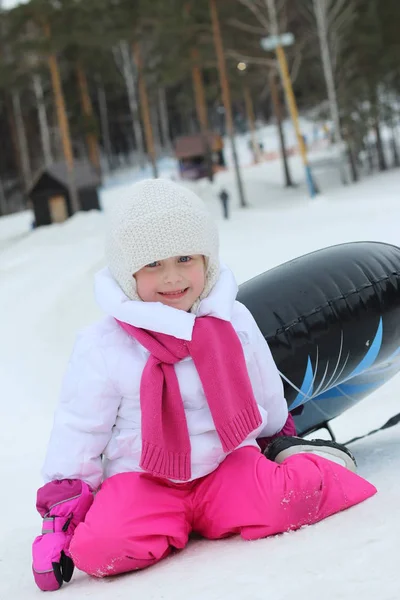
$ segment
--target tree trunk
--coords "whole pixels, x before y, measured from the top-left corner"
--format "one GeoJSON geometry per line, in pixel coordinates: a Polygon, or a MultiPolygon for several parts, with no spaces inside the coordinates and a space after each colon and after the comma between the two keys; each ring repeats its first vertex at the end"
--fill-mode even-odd
{"type": "Polygon", "coordinates": [[[7,203],[1,178],[0,176],[0,216],[3,216],[7,214],[8,210],[7,203]]]}
{"type": "Polygon", "coordinates": [[[55,55],[53,54],[48,57],[49,67],[50,70],[57,113],[58,123],[61,135],[62,146],[68,174],[68,180],[72,212],[75,213],[80,210],[80,205],[76,186],[74,168],[74,162],[73,153],[68,120],[66,112],[65,103],[57,60],[55,55]]]}
{"type": "Polygon", "coordinates": [[[383,171],[387,170],[387,166],[382,140],[380,126],[379,117],[376,117],[374,128],[376,135],[376,146],[378,158],[379,171],[383,171]]]}
{"type": "Polygon", "coordinates": [[[285,187],[295,187],[291,175],[287,158],[286,145],[282,122],[282,108],[279,96],[279,91],[275,76],[275,72],[270,69],[269,76],[269,84],[272,102],[278,129],[280,143],[281,155],[284,169],[285,187]]]}
{"type": "MultiPolygon", "coordinates": [[[[80,204],[76,186],[74,167],[74,159],[68,119],[66,111],[65,102],[58,63],[55,53],[48,55],[48,62],[51,78],[56,108],[58,124],[60,131],[64,157],[67,166],[68,182],[72,213],[77,213],[80,209],[80,204]]],[[[44,26],[44,32],[47,40],[51,40],[51,29],[47,22],[44,26]]]]}
{"type": "Polygon", "coordinates": [[[46,166],[52,164],[53,158],[51,148],[51,142],[50,131],[48,122],[43,90],[42,80],[39,74],[34,74],[32,78],[33,82],[33,87],[36,99],[37,109],[43,155],[44,161],[46,166]]]}
{"type": "Polygon", "coordinates": [[[320,44],[323,68],[329,103],[331,117],[334,127],[334,138],[339,150],[339,168],[341,179],[343,184],[347,184],[347,175],[342,153],[343,142],[341,134],[339,111],[330,52],[328,34],[328,6],[326,0],[314,0],[314,9],[316,16],[317,25],[320,44]]]}
{"type": "Polygon", "coordinates": [[[192,71],[192,79],[198,125],[203,138],[205,150],[205,156],[207,175],[210,182],[213,182],[214,178],[214,173],[212,157],[212,149],[209,137],[207,132],[209,127],[208,122],[208,114],[202,71],[200,65],[200,55],[197,47],[193,46],[191,49],[192,71]]]}
{"type": "Polygon", "coordinates": [[[158,169],[154,143],[153,132],[151,121],[149,103],[146,84],[143,67],[143,61],[139,42],[135,42],[133,45],[133,55],[138,74],[138,85],[139,89],[140,105],[146,140],[147,150],[152,165],[153,175],[154,179],[158,177],[158,169]]]}
{"type": "Polygon", "coordinates": [[[216,4],[216,0],[209,0],[209,3],[212,25],[214,46],[216,51],[222,98],[225,111],[225,117],[226,129],[231,143],[233,160],[234,164],[238,193],[240,201],[240,206],[244,207],[248,206],[245,196],[240,170],[239,162],[236,147],[235,135],[232,111],[229,82],[228,83],[226,64],[222,39],[221,34],[218,14],[216,4]]]}
{"type": "MultiPolygon", "coordinates": [[[[82,110],[84,116],[89,122],[90,127],[94,117],[92,104],[89,92],[86,74],[79,60],[76,65],[76,70],[82,110]]],[[[94,168],[99,172],[101,169],[98,142],[96,134],[92,131],[86,131],[86,142],[90,160],[94,168]]]]}
{"type": "Polygon", "coordinates": [[[108,114],[106,95],[103,85],[98,84],[97,89],[98,101],[99,105],[100,123],[102,138],[104,146],[104,150],[109,170],[113,163],[113,154],[110,134],[108,114]]]}
{"type": "Polygon", "coordinates": [[[139,160],[139,165],[142,169],[145,165],[144,150],[144,143],[142,131],[138,113],[138,105],[135,86],[135,81],[132,67],[130,50],[127,41],[121,41],[119,45],[122,59],[122,70],[126,86],[130,111],[132,120],[133,131],[139,160]]]}
{"type": "Polygon", "coordinates": [[[367,134],[367,139],[365,140],[365,138],[364,137],[362,146],[364,151],[366,151],[368,167],[368,174],[371,175],[374,171],[374,157],[370,142],[367,134]]]}
{"type": "Polygon", "coordinates": [[[155,151],[156,155],[158,155],[162,147],[160,133],[159,121],[158,106],[154,104],[151,107],[151,121],[154,140],[155,151]]]}
{"type": "Polygon", "coordinates": [[[377,88],[370,88],[370,115],[372,119],[372,126],[375,133],[376,138],[376,142],[375,147],[379,171],[383,171],[387,170],[387,165],[383,145],[381,133],[380,116],[380,109],[379,92],[377,88]]]}
{"type": "Polygon", "coordinates": [[[164,148],[168,152],[172,152],[172,144],[169,131],[169,125],[168,112],[165,87],[161,86],[158,89],[158,101],[160,121],[161,130],[164,148]]]}
{"type": "Polygon", "coordinates": [[[245,82],[244,89],[244,95],[246,111],[248,124],[250,131],[251,142],[253,150],[254,160],[255,164],[260,162],[260,150],[256,135],[255,122],[254,110],[250,90],[247,84],[245,82]]]}
{"type": "Polygon", "coordinates": [[[198,49],[195,47],[191,47],[192,73],[192,78],[195,100],[196,112],[200,130],[204,134],[208,129],[208,121],[207,106],[205,98],[205,93],[202,72],[199,63],[200,58],[198,49]]]}
{"type": "Polygon", "coordinates": [[[393,157],[393,166],[396,168],[400,166],[400,160],[399,153],[395,137],[393,136],[391,140],[392,149],[393,157]]]}
{"type": "Polygon", "coordinates": [[[10,133],[11,143],[13,151],[15,167],[20,181],[21,185],[23,185],[23,176],[22,171],[21,158],[18,146],[18,142],[14,114],[11,97],[9,96],[6,103],[7,109],[8,122],[10,133]]]}
{"type": "Polygon", "coordinates": [[[13,112],[15,122],[18,145],[19,155],[25,191],[28,190],[31,180],[31,170],[28,145],[27,142],[25,128],[22,113],[19,93],[14,90],[11,93],[13,112]]]}
{"type": "Polygon", "coordinates": [[[353,182],[357,182],[359,180],[358,171],[355,158],[353,149],[350,141],[347,146],[347,151],[350,168],[353,182]]]}
{"type": "Polygon", "coordinates": [[[400,158],[397,144],[396,139],[396,130],[395,121],[393,115],[393,102],[392,98],[388,94],[387,102],[389,109],[389,113],[390,115],[389,120],[391,132],[391,144],[393,159],[393,167],[398,168],[400,165],[400,158]]]}
{"type": "MultiPolygon", "coordinates": [[[[279,41],[275,49],[276,57],[278,61],[282,84],[285,94],[288,109],[293,123],[298,143],[298,147],[305,170],[306,180],[310,195],[313,198],[320,192],[314,180],[308,159],[306,145],[300,127],[298,109],[294,93],[289,70],[286,55],[283,47],[279,41]]],[[[277,8],[275,4],[275,0],[266,0],[271,28],[271,32],[273,36],[278,36],[278,41],[280,35],[277,8]]]]}

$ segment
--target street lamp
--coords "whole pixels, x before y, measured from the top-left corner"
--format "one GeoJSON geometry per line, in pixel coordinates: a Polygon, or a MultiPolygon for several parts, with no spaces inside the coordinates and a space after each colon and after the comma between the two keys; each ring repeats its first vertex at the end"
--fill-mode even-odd
{"type": "Polygon", "coordinates": [[[303,136],[300,128],[298,111],[286,58],[284,47],[294,43],[294,36],[289,33],[280,35],[276,8],[275,4],[275,0],[267,0],[267,5],[270,19],[272,35],[261,40],[261,45],[264,50],[268,51],[275,50],[279,65],[282,82],[285,92],[287,103],[295,130],[299,148],[305,170],[307,183],[309,190],[310,196],[313,197],[318,193],[317,188],[313,179],[307,156],[307,152],[303,136]]]}

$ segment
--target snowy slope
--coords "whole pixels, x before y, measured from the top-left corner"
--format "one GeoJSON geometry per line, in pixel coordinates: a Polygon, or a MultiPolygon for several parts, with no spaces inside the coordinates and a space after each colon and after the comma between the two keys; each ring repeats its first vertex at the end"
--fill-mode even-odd
{"type": "MultiPolygon", "coordinates": [[[[32,540],[40,531],[40,520],[35,510],[35,492],[41,482],[39,474],[62,376],[77,330],[100,315],[92,297],[92,275],[103,263],[102,252],[104,217],[102,213],[79,214],[65,224],[30,231],[31,214],[27,213],[0,219],[0,399],[2,431],[0,450],[0,477],[3,493],[0,499],[0,600],[39,598],[42,593],[35,588],[30,571],[30,549],[32,540]]],[[[232,539],[216,542],[192,540],[185,551],[146,571],[108,580],[94,580],[77,571],[71,583],[56,593],[72,599],[140,598],[173,600],[262,599],[287,600],[298,597],[309,600],[332,599],[394,600],[398,598],[398,568],[396,559],[400,525],[397,513],[400,494],[400,425],[392,429],[355,443],[352,448],[358,460],[360,472],[378,486],[379,494],[364,504],[301,531],[255,542],[232,539]]],[[[240,282],[293,257],[335,243],[364,239],[385,241],[400,245],[400,171],[394,171],[346,188],[330,187],[325,196],[311,202],[303,186],[291,191],[282,191],[280,164],[244,168],[245,187],[251,207],[243,211],[235,207],[230,222],[222,222],[216,194],[222,184],[234,190],[234,179],[230,172],[220,174],[213,186],[203,183],[196,186],[219,220],[222,258],[234,269],[240,282]]],[[[340,440],[344,441],[379,426],[400,409],[400,377],[337,419],[333,426],[340,440]]],[[[118,196],[129,193],[130,183],[107,189],[101,197],[105,212],[118,196]]],[[[301,166],[293,160],[295,176],[302,176],[301,166]]]]}

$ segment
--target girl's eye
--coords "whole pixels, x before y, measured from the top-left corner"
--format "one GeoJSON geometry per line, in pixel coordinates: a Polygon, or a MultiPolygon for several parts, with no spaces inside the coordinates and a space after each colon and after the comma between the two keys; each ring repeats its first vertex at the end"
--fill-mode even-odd
{"type": "Polygon", "coordinates": [[[146,267],[151,268],[157,267],[159,264],[159,262],[157,261],[150,263],[147,265],[146,266],[146,267]]]}
{"type": "Polygon", "coordinates": [[[193,259],[189,256],[183,256],[179,257],[179,262],[183,263],[187,263],[191,261],[193,259]]]}

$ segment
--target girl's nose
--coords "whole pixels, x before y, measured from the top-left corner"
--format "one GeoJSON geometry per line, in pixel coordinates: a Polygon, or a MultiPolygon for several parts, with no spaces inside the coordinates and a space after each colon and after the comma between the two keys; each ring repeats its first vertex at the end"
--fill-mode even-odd
{"type": "Polygon", "coordinates": [[[164,279],[165,283],[175,283],[181,281],[182,279],[179,269],[174,266],[166,267],[166,268],[164,272],[164,279]]]}

